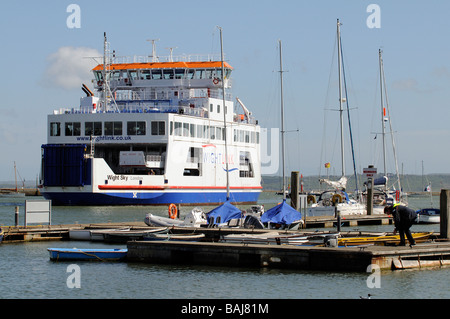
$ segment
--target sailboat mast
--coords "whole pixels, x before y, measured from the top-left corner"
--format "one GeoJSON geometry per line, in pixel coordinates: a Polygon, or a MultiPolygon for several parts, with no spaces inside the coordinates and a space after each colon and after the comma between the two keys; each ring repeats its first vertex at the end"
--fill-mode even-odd
{"type": "Polygon", "coordinates": [[[343,111],[342,86],[342,82],[341,75],[342,71],[341,60],[342,59],[341,54],[341,46],[340,25],[341,25],[339,19],[337,19],[337,30],[338,52],[338,66],[339,88],[339,101],[340,123],[340,128],[341,150],[341,162],[342,176],[345,176],[344,144],[343,119],[343,111]]]}
{"type": "Polygon", "coordinates": [[[282,159],[282,167],[283,189],[283,200],[287,199],[286,198],[286,191],[285,170],[285,138],[284,133],[285,135],[284,122],[284,110],[283,89],[283,77],[282,54],[282,44],[280,39],[279,41],[279,45],[280,65],[280,93],[281,115],[281,141],[282,155],[281,153],[282,159]]]}
{"type": "MultiPolygon", "coordinates": [[[[387,89],[384,71],[384,66],[381,54],[382,51],[380,49],[380,62],[381,68],[380,68],[382,76],[380,76],[384,89],[385,103],[386,107],[383,110],[383,115],[387,116],[386,120],[383,120],[383,130],[385,129],[385,123],[388,119],[389,123],[389,132],[391,136],[391,140],[393,151],[394,160],[396,173],[397,177],[397,182],[399,191],[403,190],[402,189],[399,170],[398,165],[395,142],[394,133],[392,126],[392,121],[391,121],[389,104],[388,100],[387,89]]],[[[383,131],[383,147],[385,150],[384,136],[385,132],[383,131]]],[[[386,156],[384,157],[385,163],[385,168],[386,166],[386,156]]],[[[386,172],[386,167],[384,171],[386,172]]]]}
{"type": "MultiPolygon", "coordinates": [[[[379,58],[380,80],[380,85],[381,107],[381,112],[382,134],[382,138],[383,156],[383,160],[384,176],[387,176],[386,151],[386,147],[385,138],[386,131],[385,122],[386,110],[384,106],[383,91],[383,66],[382,55],[382,51],[383,50],[379,49],[379,58]]],[[[387,188],[387,184],[385,187],[387,188]]]]}
{"type": "Polygon", "coordinates": [[[223,103],[224,125],[224,132],[225,130],[224,139],[225,146],[226,178],[226,189],[227,193],[226,197],[227,201],[230,199],[230,195],[229,174],[228,156],[227,139],[227,133],[226,116],[225,93],[225,84],[224,80],[225,78],[224,76],[225,72],[224,67],[224,63],[223,44],[222,29],[223,28],[219,27],[220,33],[221,55],[222,83],[222,95],[223,103]]]}

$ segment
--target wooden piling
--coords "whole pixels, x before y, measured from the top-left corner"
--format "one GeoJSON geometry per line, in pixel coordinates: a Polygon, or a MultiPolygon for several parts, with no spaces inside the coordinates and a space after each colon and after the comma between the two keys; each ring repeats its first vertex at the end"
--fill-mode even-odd
{"type": "Polygon", "coordinates": [[[291,205],[294,209],[299,210],[299,172],[295,171],[292,171],[291,174],[291,192],[290,196],[291,200],[291,205]]]}
{"type": "Polygon", "coordinates": [[[444,239],[450,239],[450,233],[449,235],[450,227],[450,190],[441,189],[440,200],[440,237],[444,239]]]}

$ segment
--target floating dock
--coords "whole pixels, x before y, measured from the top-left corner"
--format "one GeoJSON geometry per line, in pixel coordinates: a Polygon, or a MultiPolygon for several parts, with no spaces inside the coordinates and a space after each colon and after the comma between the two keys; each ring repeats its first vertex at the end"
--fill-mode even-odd
{"type": "Polygon", "coordinates": [[[162,241],[158,242],[134,241],[127,244],[128,251],[127,260],[137,262],[172,264],[194,264],[216,266],[255,267],[282,268],[306,270],[366,272],[369,266],[375,264],[381,269],[403,269],[429,267],[441,267],[450,265],[450,242],[439,242],[418,244],[412,248],[408,246],[402,247],[386,246],[340,247],[293,246],[289,245],[262,245],[197,242],[180,242],[162,241]]]}

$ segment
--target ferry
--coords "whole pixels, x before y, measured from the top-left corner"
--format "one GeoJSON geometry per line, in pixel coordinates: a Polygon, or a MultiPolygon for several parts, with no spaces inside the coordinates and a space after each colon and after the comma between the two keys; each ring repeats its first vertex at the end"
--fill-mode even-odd
{"type": "Polygon", "coordinates": [[[260,156],[260,126],[249,110],[240,99],[232,97],[232,66],[224,61],[223,57],[192,55],[157,57],[153,46],[152,57],[115,57],[115,53],[111,54],[105,33],[104,40],[104,55],[98,65],[94,67],[92,84],[94,92],[85,84],[80,84],[85,96],[81,97],[79,108],[61,108],[48,115],[47,143],[41,146],[41,158],[40,193],[54,205],[153,205],[184,204],[190,205],[207,204],[215,205],[229,200],[234,203],[256,203],[262,190],[260,156]]]}

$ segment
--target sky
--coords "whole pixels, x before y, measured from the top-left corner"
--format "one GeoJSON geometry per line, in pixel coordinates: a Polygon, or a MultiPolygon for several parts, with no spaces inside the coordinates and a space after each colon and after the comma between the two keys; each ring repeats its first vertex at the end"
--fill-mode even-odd
{"type": "MultiPolygon", "coordinates": [[[[103,33],[107,32],[108,40],[118,56],[149,55],[151,51],[150,39],[160,39],[156,42],[158,55],[167,56],[169,47],[175,47],[173,55],[220,53],[218,25],[223,29],[224,47],[227,62],[233,66],[233,91],[252,112],[263,128],[274,129],[281,127],[278,39],[282,44],[285,125],[286,135],[286,169],[300,171],[304,176],[326,174],[324,163],[331,162],[330,173],[340,174],[340,162],[338,133],[339,113],[337,65],[336,32],[337,18],[341,23],[342,46],[356,162],[359,173],[370,164],[382,170],[380,138],[381,124],[378,50],[382,48],[391,122],[394,133],[399,170],[405,174],[434,173],[450,173],[450,113],[448,109],[450,99],[450,2],[441,0],[421,1],[364,1],[242,0],[216,1],[212,0],[170,1],[68,1],[8,1],[2,4],[0,19],[1,58],[3,75],[0,79],[0,180],[14,180],[14,161],[23,180],[35,181],[40,169],[41,145],[46,143],[47,117],[55,109],[77,107],[82,96],[81,82],[92,88],[90,69],[97,64],[92,58],[101,56],[103,51],[103,33]],[[71,4],[78,5],[79,15],[72,9],[71,4]],[[370,4],[378,5],[374,11],[370,4]]],[[[346,175],[353,174],[347,124],[345,128],[346,144],[346,175]]],[[[395,172],[393,155],[388,153],[388,172],[395,172]]]]}

